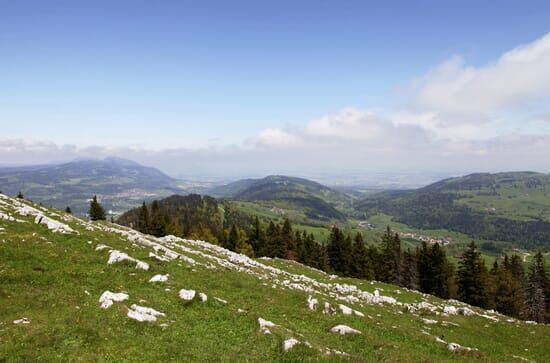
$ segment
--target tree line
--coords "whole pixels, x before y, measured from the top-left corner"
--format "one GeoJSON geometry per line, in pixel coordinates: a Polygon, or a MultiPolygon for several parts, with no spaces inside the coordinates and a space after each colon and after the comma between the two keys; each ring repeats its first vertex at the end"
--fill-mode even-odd
{"type": "Polygon", "coordinates": [[[457,266],[452,263],[440,245],[423,243],[416,249],[403,248],[399,236],[388,227],[382,237],[380,243],[367,245],[359,232],[353,236],[333,225],[328,241],[316,241],[311,233],[294,229],[287,218],[280,223],[242,215],[225,204],[219,204],[213,197],[187,196],[145,204],[119,220],[142,232],[160,236],[171,234],[182,237],[208,240],[231,250],[253,257],[274,257],[292,260],[331,273],[368,280],[373,279],[430,294],[446,299],[452,298],[487,309],[494,309],[504,314],[522,319],[543,322],[550,322],[550,284],[542,253],[537,253],[527,271],[520,256],[516,255],[495,260],[492,268],[488,269],[475,242],[471,242],[460,258],[457,266]]]}

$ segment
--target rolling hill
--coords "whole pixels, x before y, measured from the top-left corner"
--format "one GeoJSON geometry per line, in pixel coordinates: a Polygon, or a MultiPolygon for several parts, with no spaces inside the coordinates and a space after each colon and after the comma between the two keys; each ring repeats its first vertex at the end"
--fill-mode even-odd
{"type": "Polygon", "coordinates": [[[300,178],[285,176],[273,175],[260,179],[245,179],[212,189],[208,193],[215,196],[228,198],[232,200],[252,202],[266,202],[283,210],[288,209],[300,209],[308,219],[325,221],[332,220],[345,220],[343,210],[351,204],[352,198],[343,193],[334,190],[316,182],[300,178]]]}
{"type": "Polygon", "coordinates": [[[106,209],[120,212],[135,206],[143,201],[176,193],[186,193],[183,189],[179,187],[179,182],[154,168],[146,167],[132,161],[118,158],[107,158],[102,160],[77,160],[63,164],[0,169],[0,190],[9,195],[14,195],[21,191],[28,198],[41,203],[61,208],[68,206],[77,214],[86,214],[88,207],[88,200],[92,195],[97,194],[106,209]]]}
{"type": "Polygon", "coordinates": [[[409,362],[498,362],[547,361],[550,336],[547,325],[524,322],[452,300],[444,300],[379,282],[336,277],[291,261],[275,259],[252,259],[204,241],[182,239],[171,236],[156,238],[113,223],[84,221],[69,214],[0,195],[0,361],[203,361],[296,362],[300,361],[409,362]]]}
{"type": "Polygon", "coordinates": [[[531,172],[509,172],[493,174],[473,174],[462,177],[446,179],[416,190],[382,192],[367,197],[356,204],[357,209],[364,212],[367,216],[382,213],[392,216],[395,221],[420,229],[446,229],[467,234],[472,238],[512,242],[517,246],[528,248],[550,248],[550,175],[531,172]]]}

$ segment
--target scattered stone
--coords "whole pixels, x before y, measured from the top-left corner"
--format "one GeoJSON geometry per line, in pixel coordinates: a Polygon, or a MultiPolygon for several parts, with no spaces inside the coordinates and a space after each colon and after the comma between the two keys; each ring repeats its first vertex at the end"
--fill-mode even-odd
{"type": "Polygon", "coordinates": [[[336,311],[330,304],[331,303],[325,302],[323,312],[323,314],[328,315],[333,315],[337,312],[336,311]]]}
{"type": "Polygon", "coordinates": [[[19,325],[22,324],[30,324],[31,321],[28,318],[24,317],[20,319],[18,319],[13,321],[13,324],[19,325]]]}
{"type": "Polygon", "coordinates": [[[207,302],[208,298],[206,294],[201,292],[200,294],[199,292],[199,297],[202,302],[207,302]]]}
{"type": "Polygon", "coordinates": [[[105,249],[109,249],[110,247],[106,245],[102,244],[98,244],[95,249],[96,251],[100,251],[105,249]]]}
{"type": "Polygon", "coordinates": [[[314,311],[316,310],[319,303],[319,301],[315,298],[313,298],[310,294],[307,300],[308,304],[309,311],[310,310],[314,311]]]}
{"type": "Polygon", "coordinates": [[[129,297],[129,295],[125,293],[121,292],[122,293],[115,293],[108,291],[106,291],[100,296],[99,301],[102,309],[108,309],[115,302],[119,302],[127,300],[129,297]]]}
{"type": "Polygon", "coordinates": [[[148,281],[153,283],[156,282],[164,282],[168,280],[169,274],[164,275],[160,274],[158,274],[154,276],[148,281]]]}
{"type": "Polygon", "coordinates": [[[181,289],[179,292],[179,297],[184,300],[186,301],[190,301],[194,298],[196,293],[195,290],[191,290],[181,289]]]}
{"type": "Polygon", "coordinates": [[[352,315],[353,311],[354,310],[342,304],[339,304],[339,308],[344,315],[352,315]]]}
{"type": "Polygon", "coordinates": [[[216,297],[214,297],[215,300],[223,304],[227,304],[228,302],[226,300],[216,297]]]}
{"type": "Polygon", "coordinates": [[[437,324],[437,321],[436,320],[428,319],[423,318],[422,320],[424,324],[432,325],[433,324],[437,324]]]}
{"type": "Polygon", "coordinates": [[[288,338],[290,339],[286,339],[283,344],[283,348],[285,352],[293,348],[296,345],[301,343],[296,339],[294,338],[288,338]]]}
{"type": "Polygon", "coordinates": [[[332,333],[336,333],[341,335],[352,334],[361,334],[361,332],[360,331],[345,325],[337,325],[330,329],[331,334],[332,333]]]}
{"type": "Polygon", "coordinates": [[[131,318],[140,322],[152,322],[156,321],[158,316],[165,316],[165,314],[154,309],[133,304],[128,311],[127,316],[131,318]]]}

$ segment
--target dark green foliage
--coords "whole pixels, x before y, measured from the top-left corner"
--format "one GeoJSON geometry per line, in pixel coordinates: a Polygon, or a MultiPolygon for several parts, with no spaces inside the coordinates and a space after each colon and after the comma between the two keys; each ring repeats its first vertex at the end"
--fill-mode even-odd
{"type": "Polygon", "coordinates": [[[458,297],[463,301],[470,304],[486,308],[488,307],[487,274],[487,270],[475,243],[473,240],[461,257],[459,264],[457,281],[458,297]]]}
{"type": "Polygon", "coordinates": [[[16,198],[20,199],[24,199],[24,196],[22,192],[20,191],[19,191],[16,197],[16,198]]]}
{"type": "Polygon", "coordinates": [[[99,220],[106,220],[106,218],[105,211],[101,205],[98,201],[96,195],[94,195],[91,202],[90,203],[89,212],[89,216],[90,220],[94,221],[99,220]]]}
{"type": "Polygon", "coordinates": [[[65,209],[65,213],[72,214],[72,211],[70,207],[68,205],[65,209]]]}
{"type": "Polygon", "coordinates": [[[381,266],[377,278],[381,281],[395,284],[399,284],[399,280],[401,275],[401,243],[398,234],[393,233],[389,226],[388,226],[385,233],[382,238],[381,249],[381,266]]]}
{"type": "Polygon", "coordinates": [[[360,233],[357,233],[354,239],[352,250],[352,259],[350,269],[350,275],[357,278],[370,279],[374,279],[374,273],[372,263],[369,258],[368,252],[364,242],[363,237],[360,233]]]}
{"type": "Polygon", "coordinates": [[[527,282],[526,294],[527,296],[525,310],[525,316],[527,319],[539,322],[544,322],[550,320],[550,300],[550,284],[546,270],[542,253],[539,251],[534,257],[534,259],[530,267],[527,282]]]}
{"type": "Polygon", "coordinates": [[[405,287],[409,289],[417,289],[418,285],[417,281],[418,277],[417,266],[416,255],[408,249],[403,252],[402,272],[401,281],[401,286],[405,287]]]}
{"type": "Polygon", "coordinates": [[[148,208],[145,202],[143,202],[143,203],[140,209],[139,208],[139,213],[137,223],[137,229],[142,232],[145,233],[150,233],[151,227],[151,222],[150,220],[148,208]]]}
{"type": "Polygon", "coordinates": [[[448,260],[444,251],[437,243],[429,246],[423,241],[421,248],[417,250],[416,257],[419,287],[420,291],[438,296],[443,298],[447,298],[451,297],[452,285],[452,279],[454,272],[453,267],[448,260]]]}

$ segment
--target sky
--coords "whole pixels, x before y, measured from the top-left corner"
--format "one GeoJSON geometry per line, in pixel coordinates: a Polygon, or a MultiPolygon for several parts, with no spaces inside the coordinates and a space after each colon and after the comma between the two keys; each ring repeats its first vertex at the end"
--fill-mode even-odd
{"type": "Polygon", "coordinates": [[[296,174],[358,172],[463,172],[521,170],[550,172],[550,1],[402,1],[199,1],[0,1],[0,165],[53,163],[84,157],[120,156],[159,168],[173,175],[202,175],[290,173],[296,174]]]}

